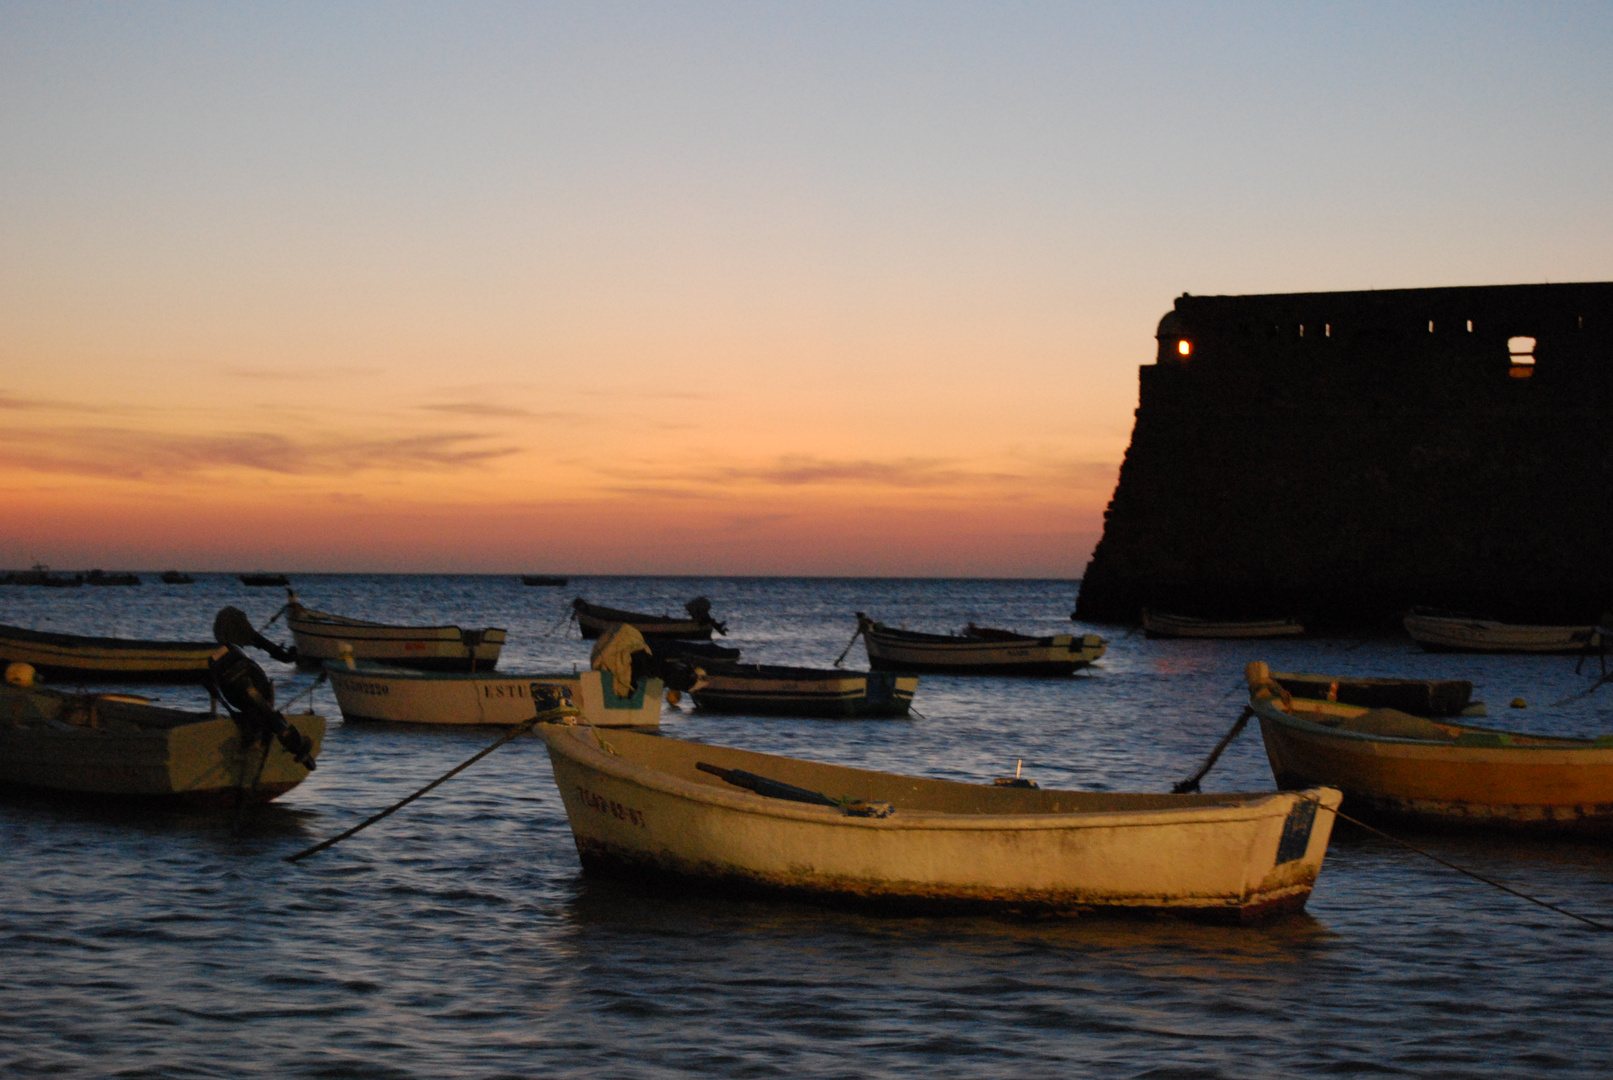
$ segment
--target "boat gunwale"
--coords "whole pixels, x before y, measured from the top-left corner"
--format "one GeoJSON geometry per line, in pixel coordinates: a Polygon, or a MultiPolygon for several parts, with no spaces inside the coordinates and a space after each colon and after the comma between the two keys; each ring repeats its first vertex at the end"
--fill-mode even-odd
{"type": "Polygon", "coordinates": [[[1069,648],[1072,653],[1085,646],[1084,637],[1097,635],[1072,635],[1068,634],[1041,636],[1017,635],[1012,639],[988,638],[956,634],[938,634],[894,628],[870,619],[868,625],[863,628],[864,636],[885,637],[896,643],[972,649],[993,648],[1014,648],[1030,646],[1059,649],[1069,648]]]}
{"type": "MultiPolygon", "coordinates": [[[[1544,744],[1517,743],[1497,746],[1461,745],[1454,741],[1374,734],[1347,730],[1320,723],[1284,710],[1273,703],[1272,698],[1251,698],[1250,704],[1259,717],[1293,729],[1303,735],[1374,744],[1382,743],[1429,750],[1460,752],[1462,756],[1485,755],[1484,760],[1492,761],[1491,755],[1513,752],[1536,753],[1543,751],[1582,754],[1589,752],[1607,754],[1608,764],[1613,764],[1613,745],[1597,745],[1595,740],[1564,736],[1543,735],[1453,722],[1454,718],[1423,718],[1436,725],[1454,727],[1475,734],[1550,741],[1544,744]]],[[[1308,707],[1304,711],[1320,713],[1334,712],[1342,717],[1358,716],[1374,710],[1370,707],[1350,705],[1322,700],[1293,697],[1292,702],[1308,707]]]]}
{"type": "MultiPolygon", "coordinates": [[[[458,624],[411,625],[383,623],[327,613],[301,607],[300,611],[294,612],[288,608],[286,615],[287,626],[295,633],[301,632],[317,637],[329,636],[312,629],[299,629],[291,624],[295,622],[309,622],[345,628],[362,628],[420,633],[435,631],[452,631],[462,636],[466,630],[458,624]]],[[[478,631],[485,637],[490,631],[507,635],[507,628],[485,627],[478,631]]]]}
{"type": "Polygon", "coordinates": [[[360,659],[355,661],[358,666],[350,669],[343,660],[323,659],[319,663],[331,676],[382,679],[403,679],[412,681],[451,682],[487,681],[508,682],[540,682],[544,683],[578,679],[587,672],[513,673],[491,669],[474,671],[413,668],[360,659]]]}
{"type": "Polygon", "coordinates": [[[0,623],[0,645],[8,639],[40,645],[114,650],[192,652],[205,652],[210,655],[221,647],[217,641],[165,641],[92,636],[33,630],[0,623]]]}
{"type": "MultiPolygon", "coordinates": [[[[1296,799],[1318,799],[1327,785],[1314,785],[1302,791],[1282,791],[1166,797],[1205,800],[1193,805],[1174,808],[1081,811],[1013,814],[993,813],[976,814],[896,808],[896,813],[884,818],[852,816],[835,807],[789,802],[737,789],[732,791],[690,780],[591,745],[580,733],[589,726],[543,723],[535,726],[552,752],[616,779],[699,804],[746,813],[809,823],[889,830],[1016,831],[1129,827],[1158,827],[1248,821],[1278,816],[1273,803],[1283,803],[1282,815],[1287,815],[1296,799]],[[566,738],[578,751],[572,754],[556,744],[566,738]]],[[[808,763],[846,771],[991,790],[990,786],[925,777],[913,777],[822,762],[808,763]]],[[[1077,795],[1099,797],[1124,793],[1071,791],[1077,795]]],[[[711,746],[715,752],[732,751],[740,748],[711,746]]]]}

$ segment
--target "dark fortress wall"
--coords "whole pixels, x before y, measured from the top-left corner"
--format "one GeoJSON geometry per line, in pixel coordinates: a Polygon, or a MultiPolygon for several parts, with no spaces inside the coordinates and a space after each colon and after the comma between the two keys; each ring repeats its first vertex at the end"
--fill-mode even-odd
{"type": "Polygon", "coordinates": [[[1613,602],[1613,282],[1224,297],[1182,296],[1160,324],[1157,362],[1140,368],[1140,397],[1132,440],[1078,599],[1077,618],[1133,622],[1142,608],[1212,617],[1295,615],[1322,625],[1374,623],[1417,603],[1524,621],[1590,621],[1613,602]],[[1532,336],[1533,356],[1512,356],[1509,340],[1532,336]]]}

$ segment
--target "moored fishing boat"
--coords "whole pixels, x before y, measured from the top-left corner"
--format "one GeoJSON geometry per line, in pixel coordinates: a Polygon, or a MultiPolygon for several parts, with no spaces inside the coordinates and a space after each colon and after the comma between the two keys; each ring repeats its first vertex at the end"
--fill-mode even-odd
{"type": "Polygon", "coordinates": [[[869,771],[627,732],[608,735],[578,725],[540,724],[581,859],[589,871],[638,879],[679,881],[835,902],[922,909],[1061,913],[1159,910],[1245,921],[1303,908],[1324,858],[1337,791],[1175,796],[1040,790],[1028,786],[980,785],[869,771]]]}
{"type": "Polygon", "coordinates": [[[298,663],[313,666],[343,657],[343,645],[348,647],[353,658],[424,669],[484,671],[494,669],[507,635],[502,628],[467,630],[455,625],[421,626],[395,625],[357,619],[307,608],[292,592],[283,612],[296,646],[298,663]]]}
{"type": "Polygon", "coordinates": [[[1408,634],[1427,652],[1469,652],[1563,654],[1581,653],[1601,648],[1601,633],[1595,625],[1565,626],[1504,623],[1492,620],[1414,611],[1403,618],[1403,624],[1408,634]]]}
{"type": "Polygon", "coordinates": [[[568,579],[562,576],[548,575],[521,575],[522,583],[527,586],[561,587],[568,584],[568,579]]]}
{"type": "Polygon", "coordinates": [[[537,687],[558,686],[569,689],[572,704],[580,709],[582,722],[602,727],[659,725],[663,685],[660,679],[645,676],[618,695],[611,673],[598,670],[569,673],[510,674],[506,673],[430,672],[369,662],[326,661],[324,668],[345,719],[398,723],[513,726],[533,718],[535,707],[533,693],[537,687]]]}
{"type": "Polygon", "coordinates": [[[716,712],[809,717],[898,717],[908,715],[919,678],[888,672],[863,672],[727,662],[701,665],[701,679],[689,693],[698,707],[716,712]]]}
{"type": "Polygon", "coordinates": [[[325,732],[325,720],[314,714],[244,713],[237,717],[164,708],[127,695],[67,693],[30,685],[25,665],[12,665],[0,690],[0,785],[66,795],[218,806],[270,800],[298,785],[312,768],[325,732]]]}
{"type": "Polygon", "coordinates": [[[688,618],[640,613],[592,604],[578,596],[571,605],[583,639],[597,639],[613,625],[628,625],[633,627],[645,638],[652,641],[659,638],[696,639],[710,639],[713,631],[726,635],[726,625],[713,619],[710,614],[710,601],[703,597],[697,597],[685,604],[688,618]]]}
{"type": "Polygon", "coordinates": [[[252,572],[239,574],[238,578],[242,584],[251,587],[287,587],[290,583],[286,575],[277,573],[252,572]]]}
{"type": "Polygon", "coordinates": [[[0,625],[0,663],[26,663],[33,666],[44,679],[95,682],[153,682],[198,683],[206,681],[210,656],[220,647],[216,641],[153,641],[56,633],[0,625]]]}
{"type": "Polygon", "coordinates": [[[166,584],[194,584],[194,578],[190,575],[176,570],[164,571],[160,576],[160,580],[166,584]]]}
{"type": "Polygon", "coordinates": [[[1143,610],[1140,617],[1147,638],[1255,639],[1303,635],[1305,631],[1303,624],[1293,619],[1215,620],[1143,610]]]}
{"type": "Polygon", "coordinates": [[[1268,758],[1279,787],[1290,788],[1322,784],[1342,790],[1347,811],[1427,826],[1504,829],[1523,832],[1613,834],[1613,735],[1591,740],[1518,733],[1417,716],[1392,708],[1362,706],[1295,695],[1259,661],[1247,666],[1251,708],[1259,721],[1268,758]]]}
{"type": "Polygon", "coordinates": [[[1039,637],[969,624],[963,634],[929,634],[888,627],[858,611],[858,632],[864,640],[871,670],[925,673],[1029,675],[1068,675],[1097,661],[1106,651],[1106,642],[1097,635],[1058,635],[1039,637]]]}

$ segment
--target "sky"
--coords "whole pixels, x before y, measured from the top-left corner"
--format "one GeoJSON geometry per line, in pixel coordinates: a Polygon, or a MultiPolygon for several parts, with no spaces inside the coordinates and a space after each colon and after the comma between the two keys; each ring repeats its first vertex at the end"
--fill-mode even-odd
{"type": "Polygon", "coordinates": [[[1072,3],[0,3],[0,567],[327,571],[1028,576],[1079,577],[1102,528],[1158,320],[1178,295],[1613,279],[1613,6],[1605,3],[1090,4],[1072,3]]]}

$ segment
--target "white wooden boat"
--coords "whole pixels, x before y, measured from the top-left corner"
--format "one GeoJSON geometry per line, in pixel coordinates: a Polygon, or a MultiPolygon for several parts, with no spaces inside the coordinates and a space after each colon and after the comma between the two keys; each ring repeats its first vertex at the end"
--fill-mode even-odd
{"type": "Polygon", "coordinates": [[[869,771],[628,732],[609,732],[565,724],[540,724],[583,865],[590,871],[636,879],[665,879],[821,900],[923,909],[1063,913],[1160,910],[1247,921],[1303,908],[1322,863],[1340,793],[1331,789],[1251,794],[1173,795],[1096,793],[971,784],[869,771]]]}
{"type": "Polygon", "coordinates": [[[331,614],[306,607],[293,595],[283,611],[296,646],[299,664],[313,666],[348,655],[358,659],[432,670],[490,670],[495,667],[507,634],[501,627],[467,631],[456,625],[410,626],[378,623],[331,614]],[[343,646],[350,647],[350,654],[344,654],[343,646]]]}
{"type": "Polygon", "coordinates": [[[1432,652],[1465,652],[1571,654],[1600,649],[1602,642],[1601,634],[1595,626],[1561,626],[1505,623],[1492,620],[1414,612],[1404,618],[1403,624],[1408,633],[1424,650],[1432,652]]]}
{"type": "Polygon", "coordinates": [[[710,617],[710,602],[703,597],[696,597],[685,605],[688,614],[686,618],[642,613],[596,605],[577,596],[571,605],[583,639],[597,639],[614,625],[632,625],[646,640],[668,639],[709,640],[714,632],[726,634],[726,625],[710,617]]]}
{"type": "Polygon", "coordinates": [[[1291,619],[1239,620],[1214,620],[1143,610],[1141,615],[1146,637],[1156,638],[1258,639],[1302,635],[1306,631],[1302,623],[1291,619]]]}
{"type": "Polygon", "coordinates": [[[697,707],[716,712],[809,717],[898,717],[908,715],[919,677],[888,672],[863,672],[730,662],[701,665],[700,680],[690,692],[697,707]]]}
{"type": "Polygon", "coordinates": [[[1067,675],[1098,660],[1106,651],[1106,642],[1097,635],[1058,635],[1038,637],[969,624],[964,633],[945,635],[915,632],[889,627],[858,612],[859,631],[865,643],[870,668],[877,671],[996,675],[1067,675]]]}
{"type": "Polygon", "coordinates": [[[1323,784],[1343,790],[1347,812],[1430,827],[1499,830],[1524,833],[1613,836],[1613,735],[1590,740],[1527,734],[1479,727],[1453,719],[1420,717],[1392,708],[1372,708],[1294,694],[1258,660],[1247,667],[1251,707],[1259,720],[1270,765],[1279,786],[1296,787],[1323,784]]]}
{"type": "Polygon", "coordinates": [[[201,683],[207,680],[209,658],[220,648],[216,641],[157,641],[62,634],[0,625],[0,664],[29,663],[45,680],[73,682],[162,683],[201,683]]]}
{"type": "Polygon", "coordinates": [[[641,679],[627,695],[617,695],[610,673],[594,670],[572,673],[509,674],[505,673],[431,672],[360,661],[350,667],[340,660],[323,665],[345,719],[399,723],[513,726],[533,718],[535,707],[532,695],[534,686],[561,686],[569,689],[572,703],[582,710],[581,721],[601,727],[635,726],[652,727],[659,724],[663,685],[656,677],[641,679]]]}
{"type": "MultiPolygon", "coordinates": [[[[298,785],[310,772],[280,742],[261,736],[248,724],[230,717],[162,708],[126,695],[69,694],[43,688],[3,685],[0,694],[0,784],[86,798],[112,798],[226,807],[239,803],[268,801],[298,785]]],[[[325,730],[324,718],[308,713],[286,715],[284,719],[311,744],[310,759],[318,753],[325,730]]]]}

